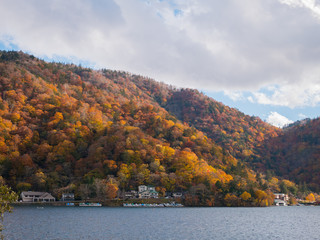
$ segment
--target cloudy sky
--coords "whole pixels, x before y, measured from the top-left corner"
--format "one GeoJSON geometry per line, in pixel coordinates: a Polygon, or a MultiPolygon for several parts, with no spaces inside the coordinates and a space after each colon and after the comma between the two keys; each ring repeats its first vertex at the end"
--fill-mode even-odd
{"type": "Polygon", "coordinates": [[[126,71],[150,77],[160,81],[180,87],[187,87],[199,89],[214,98],[247,114],[259,116],[263,119],[278,126],[307,117],[313,118],[320,116],[320,0],[153,0],[0,0],[0,49],[25,51],[43,59],[78,63],[95,68],[106,68],[126,71]]]}

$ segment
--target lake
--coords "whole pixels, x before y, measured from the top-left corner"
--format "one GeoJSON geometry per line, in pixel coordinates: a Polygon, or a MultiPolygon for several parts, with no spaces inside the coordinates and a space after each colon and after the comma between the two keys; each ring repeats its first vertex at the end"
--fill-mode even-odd
{"type": "Polygon", "coordinates": [[[4,222],[5,227],[4,234],[7,240],[20,240],[24,239],[31,240],[57,240],[64,239],[71,240],[88,239],[92,240],[97,239],[188,239],[291,239],[320,239],[320,207],[280,207],[258,208],[128,208],[90,207],[45,207],[41,210],[35,206],[16,206],[13,213],[6,214],[4,222]]]}

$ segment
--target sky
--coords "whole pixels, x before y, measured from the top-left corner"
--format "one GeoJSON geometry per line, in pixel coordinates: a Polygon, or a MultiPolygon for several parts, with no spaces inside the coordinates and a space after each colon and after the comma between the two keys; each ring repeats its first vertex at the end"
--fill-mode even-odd
{"type": "Polygon", "coordinates": [[[195,88],[229,106],[234,107],[247,114],[256,116],[276,126],[281,127],[292,122],[306,118],[315,118],[320,116],[320,0],[151,0],[0,0],[0,50],[21,50],[48,61],[71,62],[98,69],[103,68],[126,71],[153,78],[158,81],[184,88],[195,88]]]}

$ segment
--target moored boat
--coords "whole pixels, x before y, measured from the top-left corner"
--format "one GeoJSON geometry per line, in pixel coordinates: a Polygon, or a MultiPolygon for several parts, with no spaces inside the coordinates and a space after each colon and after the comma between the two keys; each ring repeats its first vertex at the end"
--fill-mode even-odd
{"type": "Polygon", "coordinates": [[[100,207],[103,205],[100,203],[79,203],[79,206],[82,207],[100,207]]]}
{"type": "Polygon", "coordinates": [[[183,207],[183,205],[179,203],[172,202],[170,203],[165,203],[155,204],[157,203],[152,204],[136,203],[123,203],[123,207],[151,207],[155,208],[162,207],[183,207]]]}

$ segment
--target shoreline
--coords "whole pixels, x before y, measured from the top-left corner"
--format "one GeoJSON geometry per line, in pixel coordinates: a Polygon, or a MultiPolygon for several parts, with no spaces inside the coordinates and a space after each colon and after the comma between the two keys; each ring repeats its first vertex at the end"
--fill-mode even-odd
{"type": "MultiPolygon", "coordinates": [[[[188,205],[184,205],[181,201],[181,199],[125,199],[127,200],[120,199],[108,200],[100,201],[96,199],[92,199],[85,201],[81,200],[73,201],[66,201],[44,202],[15,202],[10,205],[15,206],[49,206],[64,207],[62,206],[71,207],[78,207],[80,203],[100,203],[104,207],[142,207],[151,206],[158,207],[162,205],[167,205],[173,203],[173,202],[179,205],[181,204],[185,207],[229,207],[227,206],[223,206],[219,205],[213,206],[208,206],[188,205]],[[71,204],[72,205],[66,205],[71,204]]],[[[316,203],[312,203],[302,202],[296,205],[299,206],[320,206],[316,203]]],[[[245,207],[257,207],[255,206],[229,206],[239,208],[245,207]]],[[[267,207],[272,207],[276,205],[272,205],[267,207]]],[[[290,206],[295,206],[293,205],[287,205],[290,206]]]]}
{"type": "MultiPolygon", "coordinates": [[[[103,207],[124,207],[125,204],[129,204],[148,205],[152,205],[169,204],[173,202],[175,202],[178,204],[182,203],[177,199],[130,199],[124,200],[120,199],[110,200],[99,201],[99,200],[92,199],[92,200],[85,201],[81,200],[77,201],[66,201],[44,202],[16,202],[12,203],[12,206],[67,206],[67,203],[71,203],[75,205],[74,206],[78,207],[80,203],[101,203],[103,207]]],[[[69,206],[67,207],[71,207],[73,206],[69,206]]]]}

